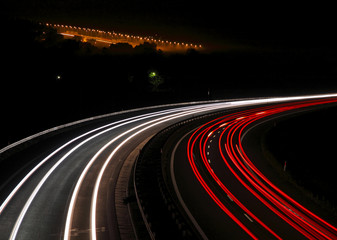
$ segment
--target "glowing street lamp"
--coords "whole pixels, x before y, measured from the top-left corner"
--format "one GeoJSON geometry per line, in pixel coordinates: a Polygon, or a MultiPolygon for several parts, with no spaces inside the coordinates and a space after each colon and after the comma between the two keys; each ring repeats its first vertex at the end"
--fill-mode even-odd
{"type": "Polygon", "coordinates": [[[156,77],[157,75],[157,73],[153,71],[149,73],[149,77],[152,78],[156,77]]]}

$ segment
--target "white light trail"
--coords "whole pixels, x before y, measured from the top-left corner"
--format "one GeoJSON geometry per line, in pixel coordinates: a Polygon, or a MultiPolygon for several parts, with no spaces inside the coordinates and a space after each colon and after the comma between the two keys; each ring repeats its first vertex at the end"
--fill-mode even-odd
{"type": "MultiPolygon", "coordinates": [[[[155,119],[139,125],[122,133],[110,141],[99,150],[89,162],[86,166],[84,170],[82,172],[77,182],[71,198],[70,204],[68,208],[68,210],[65,228],[64,234],[64,238],[62,239],[66,240],[69,239],[69,235],[70,231],[72,218],[77,196],[81,185],[85,176],[92,165],[97,158],[107,147],[120,138],[129,133],[135,130],[153,122],[168,118],[171,116],[167,116],[156,119],[155,119]]],[[[184,109],[184,114],[180,115],[176,113],[172,115],[178,115],[178,117],[180,117],[195,113],[197,113],[197,111],[190,111],[186,114],[186,106],[184,109]]],[[[139,118],[141,119],[137,119],[137,121],[143,120],[146,118],[139,118]]],[[[173,110],[170,112],[176,112],[179,110],[173,110]]],[[[197,107],[190,107],[190,109],[194,109],[197,107]]],[[[162,115],[162,112],[161,114],[157,114],[157,116],[162,115]]],[[[179,109],[180,112],[183,109],[179,109]]],[[[172,117],[170,120],[173,119],[172,117]]]]}
{"type": "MultiPolygon", "coordinates": [[[[101,135],[118,127],[128,124],[132,122],[139,121],[148,118],[170,113],[171,112],[176,112],[184,110],[189,107],[184,107],[180,108],[160,111],[158,112],[146,114],[140,116],[136,116],[131,118],[118,121],[93,130],[74,139],[64,145],[56,150],[45,159],[39,164],[28,174],[25,177],[17,186],[6,199],[4,203],[1,206],[2,212],[6,206],[11,199],[20,188],[35,171],[44,163],[59,151],[68,145],[82,137],[105,127],[122,122],[125,122],[111,128],[107,129],[92,136],[83,141],[64,155],[45,175],[40,181],[38,185],[37,185],[27,201],[20,214],[17,220],[11,233],[10,240],[14,240],[16,237],[19,229],[26,213],[32,202],[39,191],[43,185],[49,177],[54,171],[67,157],[84,144],[96,137],[101,135]]],[[[201,107],[199,106],[192,106],[191,109],[201,107]]]]}
{"type": "MultiPolygon", "coordinates": [[[[92,133],[115,124],[121,123],[121,122],[141,117],[148,116],[152,116],[153,114],[154,113],[150,113],[139,116],[133,117],[119,121],[108,124],[92,130],[81,135],[71,140],[54,151],[45,158],[30,171],[17,185],[11,192],[0,206],[0,216],[12,198],[18,191],[29,178],[46,162],[52,157],[63,149],[67,146],[79,139],[84,137],[92,133]]],[[[159,112],[157,113],[168,113],[172,111],[173,110],[164,110],[159,112]]]]}
{"type": "Polygon", "coordinates": [[[47,161],[57,153],[63,149],[67,146],[79,139],[83,137],[101,129],[108,126],[109,125],[106,125],[88,132],[77,137],[68,142],[60,147],[50,154],[45,158],[30,171],[19,183],[11,192],[1,205],[0,208],[0,216],[3,211],[12,198],[27,180],[47,161]]]}
{"type": "MultiPolygon", "coordinates": [[[[31,176],[47,161],[57,153],[72,143],[90,134],[103,129],[114,124],[120,124],[104,130],[88,138],[69,151],[52,167],[49,170],[40,181],[38,185],[37,185],[27,201],[18,218],[12,231],[10,238],[11,240],[15,239],[24,217],[29,207],[42,186],[53,172],[67,157],[84,144],[96,137],[102,134],[132,122],[143,120],[143,119],[157,116],[176,112],[189,110],[199,114],[199,113],[227,107],[229,108],[233,107],[280,102],[292,101],[310,99],[324,98],[337,97],[337,94],[327,94],[323,95],[315,95],[295,97],[288,97],[270,98],[247,100],[240,100],[228,102],[220,102],[211,104],[197,105],[190,107],[184,107],[152,113],[142,115],[138,117],[134,117],[116,122],[97,128],[79,136],[68,142],[50,154],[28,173],[13,190],[10,194],[0,206],[0,215],[16,193],[31,176]]],[[[112,155],[124,144],[133,137],[149,128],[162,122],[169,121],[167,117],[162,117],[162,120],[158,119],[152,121],[159,121],[141,130],[124,140],[114,151],[112,155]]],[[[71,224],[72,214],[69,215],[69,221],[67,216],[67,228],[68,230],[71,224]]],[[[94,191],[98,193],[98,191],[100,180],[96,182],[98,184],[94,191]]],[[[65,239],[68,239],[69,235],[69,231],[65,231],[65,239]]],[[[130,132],[135,130],[135,128],[129,130],[123,135],[119,137],[119,138],[130,132]]],[[[193,115],[193,113],[185,112],[181,115],[193,115]]],[[[95,226],[95,221],[91,220],[91,226],[95,226]]],[[[91,231],[95,233],[93,239],[96,239],[96,231],[91,231]]],[[[101,171],[103,175],[105,167],[101,171]]],[[[85,170],[82,172],[85,177],[85,170]]],[[[76,198],[75,197],[73,205],[74,206],[76,198]]],[[[81,180],[78,185],[81,186],[81,180]]],[[[175,119],[180,116],[176,115],[175,119]]],[[[137,127],[145,126],[145,124],[137,127]]],[[[95,212],[91,215],[95,216],[95,212]]],[[[96,209],[96,206],[91,208],[96,209]]],[[[90,229],[95,230],[95,227],[90,229]]],[[[150,122],[145,123],[148,124],[152,123],[150,122]]],[[[87,167],[89,169],[91,165],[87,167]]]]}
{"type": "MultiPolygon", "coordinates": [[[[64,240],[69,239],[69,235],[70,231],[73,212],[75,205],[78,193],[82,183],[88,171],[94,162],[101,153],[109,146],[114,142],[119,139],[119,138],[132,131],[134,129],[130,129],[130,130],[124,132],[113,139],[103,146],[93,157],[88,163],[85,168],[82,172],[78,180],[74,189],[68,209],[67,217],[66,222],[64,234],[64,240]]],[[[115,127],[119,127],[126,124],[130,124],[132,122],[143,120],[149,117],[145,117],[143,118],[138,118],[136,119],[117,126],[115,127]]],[[[136,128],[140,127],[145,124],[141,124],[141,125],[136,127],[136,128]]],[[[151,121],[155,121],[157,120],[153,120],[151,121]]],[[[153,117],[152,114],[151,117],[153,117]]],[[[157,114],[160,115],[162,114],[157,114]]]]}
{"type": "MultiPolygon", "coordinates": [[[[130,140],[137,135],[154,126],[173,119],[177,118],[182,116],[174,116],[174,117],[162,120],[158,122],[152,124],[138,131],[127,138],[120,144],[114,149],[105,162],[101,169],[96,181],[94,191],[92,196],[91,213],[91,219],[90,230],[91,234],[90,239],[95,240],[97,239],[96,228],[96,215],[98,192],[101,180],[103,176],[105,170],[112,158],[121,147],[130,140]]],[[[252,101],[256,104],[260,104],[268,102],[275,102],[292,101],[304,99],[326,98],[331,97],[336,97],[337,94],[331,94],[327,95],[311,96],[300,97],[280,98],[270,99],[250,100],[250,104],[245,101],[239,101],[243,105],[250,105],[252,101]]],[[[196,110],[195,113],[199,113],[207,110],[196,110]]],[[[240,120],[245,117],[241,117],[236,120],[240,120]]],[[[192,113],[181,114],[184,115],[188,115],[192,113]]],[[[220,108],[224,106],[212,109],[213,110],[220,108]]],[[[128,132],[132,130],[131,128],[128,132]]],[[[228,106],[228,102],[226,105],[228,106]]],[[[139,127],[133,128],[135,129],[139,127]]]]}
{"type": "Polygon", "coordinates": [[[64,36],[74,37],[76,35],[64,33],[59,33],[64,36]]]}
{"type": "MultiPolygon", "coordinates": [[[[49,159],[59,151],[68,145],[80,138],[93,132],[108,126],[115,124],[122,123],[118,125],[110,128],[109,128],[94,135],[90,137],[83,141],[64,155],[45,175],[40,181],[38,185],[37,185],[27,201],[19,216],[11,233],[10,240],[14,240],[18,232],[20,226],[27,211],[33,200],[42,186],[48,178],[59,165],[71,154],[80,147],[92,139],[116,128],[130,123],[131,122],[138,121],[141,119],[149,118],[157,115],[164,114],[168,112],[174,110],[165,110],[165,111],[149,114],[145,114],[143,118],[138,117],[134,117],[118,121],[93,130],[74,139],[64,145],[55,151],[42,161],[29,173],[25,177],[15,188],[11,193],[6,199],[4,203],[1,206],[1,210],[3,210],[11,199],[32,174],[40,167],[49,159]],[[127,122],[125,121],[130,120],[127,122]]],[[[178,109],[174,111],[179,111],[178,109]]]]}
{"type": "MultiPolygon", "coordinates": [[[[206,111],[215,110],[228,106],[227,104],[223,104],[219,106],[207,107],[182,113],[174,114],[172,116],[166,117],[145,123],[127,131],[130,132],[143,126],[148,125],[140,130],[136,132],[127,138],[114,149],[107,159],[102,167],[98,176],[96,180],[94,191],[92,196],[91,213],[91,220],[90,229],[91,233],[90,240],[97,240],[96,229],[96,214],[97,204],[98,192],[101,181],[105,170],[112,158],[121,147],[133,138],[143,132],[155,126],[163,123],[169,121],[180,118],[197,113],[206,112],[206,111]],[[150,125],[147,124],[153,123],[150,125]]],[[[118,139],[121,135],[125,135],[124,133],[117,137],[118,139]]]]}

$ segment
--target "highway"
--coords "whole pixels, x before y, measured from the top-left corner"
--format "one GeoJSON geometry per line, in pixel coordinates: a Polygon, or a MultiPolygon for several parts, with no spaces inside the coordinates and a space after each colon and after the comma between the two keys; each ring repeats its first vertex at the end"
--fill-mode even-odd
{"type": "Polygon", "coordinates": [[[242,143],[246,134],[251,128],[268,120],[289,112],[329,103],[335,103],[337,99],[322,99],[320,100],[309,100],[278,104],[238,111],[213,120],[186,134],[175,147],[172,157],[171,175],[175,183],[175,190],[186,210],[192,221],[197,223],[198,232],[209,239],[337,239],[337,228],[327,222],[293,199],[270,181],[260,169],[256,167],[265,164],[262,160],[247,155],[242,143]]]}
{"type": "MultiPolygon", "coordinates": [[[[296,100],[331,99],[337,95],[327,95],[281,98],[242,99],[220,102],[163,106],[136,110],[107,117],[105,121],[89,121],[83,131],[67,130],[67,137],[58,136],[47,141],[43,149],[35,148],[34,153],[25,156],[19,155],[22,161],[30,163],[25,171],[21,171],[18,176],[9,181],[1,188],[2,194],[7,193],[2,199],[0,207],[0,239],[114,239],[120,239],[120,225],[114,191],[122,167],[129,155],[136,150],[152,136],[161,130],[177,122],[196,116],[228,109],[239,109],[243,107],[285,102],[291,102],[296,100]]],[[[238,140],[235,145],[221,144],[222,151],[226,152],[224,158],[244,155],[238,140]],[[228,147],[232,150],[227,152],[228,147]]],[[[217,176],[220,182],[224,182],[221,167],[212,167],[217,175],[210,174],[211,178],[217,176]]],[[[190,147],[189,158],[192,168],[195,169],[193,155],[195,151],[193,143],[190,147]]],[[[24,143],[33,139],[27,139],[1,150],[1,154],[24,143]]],[[[275,233],[257,226],[258,230],[269,236],[275,236],[275,233]]],[[[257,217],[246,210],[245,222],[251,218],[256,222],[257,217]]],[[[237,115],[233,115],[231,120],[236,124],[245,122],[237,115]]],[[[201,131],[206,140],[200,141],[207,143],[213,133],[201,131]]],[[[248,235],[253,236],[252,230],[241,226],[244,236],[248,235]]],[[[272,115],[273,111],[267,109],[249,113],[257,116],[264,111],[272,115]]],[[[208,171],[211,165],[205,161],[207,153],[202,152],[202,159],[208,171]]],[[[259,173],[254,171],[251,176],[253,182],[248,184],[261,184],[254,176],[259,173]]],[[[225,135],[218,135],[219,142],[227,141],[225,135]]],[[[303,221],[297,217],[291,216],[292,221],[303,221]]],[[[262,195],[275,205],[277,200],[272,200],[262,195]]],[[[233,200],[236,195],[228,193],[233,200]]],[[[236,217],[230,217],[230,224],[236,217]]],[[[310,230],[304,230],[312,235],[310,224],[310,230]]],[[[252,170],[244,170],[246,175],[252,170]]],[[[216,129],[223,127],[221,123],[216,129]]],[[[282,201],[281,208],[286,205],[282,201]]],[[[236,223],[244,221],[240,218],[236,223]]]]}
{"type": "MultiPolygon", "coordinates": [[[[126,157],[142,142],[160,130],[174,123],[196,115],[214,111],[228,107],[229,103],[215,103],[185,107],[177,107],[171,110],[172,106],[165,110],[154,109],[142,115],[143,110],[136,111],[129,113],[129,117],[100,126],[87,127],[87,131],[65,142],[57,143],[57,147],[50,147],[51,151],[39,160],[33,159],[38,164],[33,168],[13,187],[13,183],[7,185],[13,189],[0,206],[0,224],[1,239],[97,239],[119,239],[115,213],[107,214],[106,210],[109,206],[107,195],[114,187],[121,167],[126,157]]],[[[45,153],[45,148],[39,150],[45,153]]],[[[23,160],[29,162],[30,158],[23,160]]],[[[42,154],[38,153],[33,158],[42,154]]]]}

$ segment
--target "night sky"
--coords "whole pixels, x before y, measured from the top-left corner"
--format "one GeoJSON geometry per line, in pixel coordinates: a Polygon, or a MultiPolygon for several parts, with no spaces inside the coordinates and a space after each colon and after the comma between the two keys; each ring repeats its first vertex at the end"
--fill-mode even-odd
{"type": "Polygon", "coordinates": [[[0,7],[0,18],[15,17],[44,22],[78,26],[145,36],[153,36],[167,40],[199,44],[214,50],[224,50],[220,54],[214,53],[197,56],[186,54],[184,56],[160,57],[161,61],[149,58],[138,62],[138,57],[130,58],[125,57],[126,64],[113,56],[109,56],[109,61],[97,56],[88,59],[72,56],[72,51],[55,51],[48,49],[37,54],[29,43],[20,41],[31,36],[21,29],[2,28],[3,47],[9,50],[3,57],[5,61],[3,76],[11,76],[2,79],[1,86],[5,93],[0,96],[8,109],[2,113],[8,117],[8,125],[3,125],[8,134],[3,134],[3,144],[56,125],[103,113],[119,110],[126,107],[135,107],[131,97],[142,95],[144,100],[154,104],[153,97],[162,102],[175,97],[176,101],[206,97],[208,87],[214,90],[211,98],[234,97],[242,97],[249,92],[254,96],[268,94],[302,93],[309,90],[334,91],[337,87],[337,48],[335,7],[316,2],[301,4],[287,3],[283,1],[273,1],[267,5],[252,1],[248,3],[209,0],[201,2],[196,1],[164,0],[3,0],[0,7]],[[150,95],[146,83],[146,71],[155,67],[165,73],[169,90],[165,96],[150,95]],[[91,80],[93,76],[111,87],[116,93],[107,88],[107,94],[98,94],[100,82],[96,81],[97,95],[94,102],[90,97],[92,92],[91,80]],[[14,120],[19,121],[22,116],[31,116],[30,122],[22,126],[18,135],[12,136],[11,126],[16,128],[14,120]],[[119,83],[130,95],[128,106],[121,103],[123,91],[117,91],[111,85],[119,83]],[[39,99],[48,99],[50,107],[48,114],[44,114],[45,102],[39,99]],[[84,81],[81,92],[76,90],[78,81],[84,81]],[[75,114],[72,108],[80,98],[81,102],[75,114]],[[93,64],[101,70],[99,78],[96,69],[88,68],[93,64]],[[55,81],[55,75],[64,74],[61,81],[55,81]],[[64,96],[61,103],[53,94],[64,96]],[[47,120],[31,113],[42,113],[47,120]],[[25,99],[23,103],[16,101],[17,98],[25,99]],[[38,57],[32,62],[35,53],[38,57]],[[86,70],[78,73],[77,69],[86,70]],[[191,91],[190,86],[196,88],[191,91]],[[50,89],[55,92],[49,94],[50,89]]]}
{"type": "Polygon", "coordinates": [[[9,0],[1,10],[8,15],[23,16],[39,20],[72,25],[86,26],[101,29],[112,30],[134,34],[149,35],[157,35],[165,39],[169,39],[196,42],[224,47],[235,44],[262,47],[335,48],[335,33],[336,14],[334,14],[334,7],[317,2],[301,4],[288,3],[281,1],[266,4],[256,3],[235,3],[228,1],[206,1],[200,2],[194,1],[168,0],[125,0],[121,1],[111,0],[9,0]]]}

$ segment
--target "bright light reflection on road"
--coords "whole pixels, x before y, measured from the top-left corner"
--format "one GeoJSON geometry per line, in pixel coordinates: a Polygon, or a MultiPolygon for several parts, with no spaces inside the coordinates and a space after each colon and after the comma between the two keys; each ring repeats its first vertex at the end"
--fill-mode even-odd
{"type": "MultiPolygon", "coordinates": [[[[35,171],[58,152],[75,141],[97,131],[99,131],[114,124],[120,124],[107,129],[106,129],[87,138],[65,154],[62,158],[58,160],[56,164],[47,172],[35,188],[34,190],[25,204],[13,228],[10,239],[15,239],[21,224],[26,213],[32,202],[42,186],[57,167],[71,154],[85,143],[102,134],[132,122],[143,120],[146,118],[154,117],[166,114],[173,114],[163,117],[141,124],[134,128],[130,129],[117,137],[110,144],[114,141],[139,128],[143,128],[123,141],[111,154],[107,162],[103,167],[96,182],[95,189],[95,195],[92,201],[92,208],[91,229],[95,229],[95,219],[97,195],[100,183],[104,170],[115,153],[124,144],[138,134],[156,125],[178,118],[184,117],[190,115],[199,114],[203,112],[214,111],[221,109],[242,106],[248,106],[256,104],[260,104],[300,100],[324,98],[337,97],[337,94],[326,94],[324,95],[316,95],[293,97],[286,97],[245,100],[240,100],[228,102],[222,102],[210,104],[196,105],[189,107],[185,107],[175,108],[171,110],[167,110],[150,114],[146,114],[115,122],[93,130],[73,139],[56,150],[43,160],[27,174],[13,190],[5,200],[0,207],[0,214],[2,213],[10,201],[21,187],[30,177],[35,171]],[[182,113],[177,113],[180,111],[185,111],[182,113]]],[[[87,168],[82,171],[83,177],[78,180],[78,188],[75,188],[73,195],[74,199],[72,199],[69,207],[64,235],[64,239],[69,239],[70,227],[71,227],[72,213],[76,200],[78,190],[87,171],[87,168]]],[[[96,239],[96,232],[92,230],[92,239],[96,239]]],[[[256,114],[262,114],[266,112],[260,112],[256,114]]],[[[101,151],[97,152],[97,157],[101,152],[101,151]]],[[[89,169],[92,163],[88,165],[88,169],[89,169]]],[[[225,126],[225,122],[222,126],[225,126]]]]}

